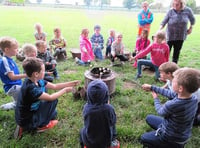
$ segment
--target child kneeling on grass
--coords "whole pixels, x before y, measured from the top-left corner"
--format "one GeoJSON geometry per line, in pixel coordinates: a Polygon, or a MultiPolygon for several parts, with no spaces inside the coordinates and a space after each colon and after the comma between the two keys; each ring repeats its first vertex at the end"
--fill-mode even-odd
{"type": "Polygon", "coordinates": [[[174,147],[172,148],[179,147],[183,147],[187,142],[191,136],[191,131],[195,115],[197,108],[197,100],[196,96],[192,95],[200,86],[200,71],[190,68],[180,68],[173,73],[174,77],[172,81],[172,90],[162,88],[147,84],[145,84],[142,86],[144,90],[152,91],[152,95],[154,99],[155,108],[158,114],[163,117],[152,115],[147,115],[146,122],[155,130],[146,133],[141,136],[141,141],[143,145],[149,148],[165,148],[174,147]],[[163,105],[161,103],[158,97],[157,93],[158,93],[168,98],[174,98],[168,101],[163,105]]]}
{"type": "Polygon", "coordinates": [[[109,148],[107,147],[114,148],[119,148],[119,142],[115,139],[116,137],[116,131],[115,127],[116,121],[116,115],[113,106],[110,104],[108,104],[109,98],[109,94],[107,85],[101,80],[95,80],[91,82],[90,82],[87,89],[87,102],[85,105],[83,110],[84,126],[81,131],[80,140],[81,147],[84,148],[85,144],[86,148],[109,148]]]}
{"type": "Polygon", "coordinates": [[[44,80],[45,86],[46,88],[55,90],[59,90],[59,91],[52,94],[45,93],[43,89],[40,85],[39,80],[40,80],[44,79],[45,67],[42,60],[37,58],[26,58],[23,62],[22,66],[24,70],[28,77],[23,83],[17,104],[15,112],[15,117],[17,125],[17,126],[16,130],[14,134],[15,138],[21,138],[22,134],[22,131],[26,130],[27,131],[32,131],[36,130],[38,132],[42,132],[49,129],[54,127],[58,122],[59,121],[55,119],[57,114],[56,107],[58,102],[57,98],[66,93],[72,92],[72,88],[80,83],[78,80],[74,81],[55,84],[48,82],[44,80]]]}
{"type": "MultiPolygon", "coordinates": [[[[179,68],[177,64],[173,62],[168,62],[164,63],[159,66],[160,76],[160,80],[166,82],[166,84],[162,87],[165,88],[172,90],[172,85],[173,73],[179,68]]],[[[198,90],[193,93],[193,96],[194,94],[197,98],[198,102],[198,107],[195,117],[193,125],[200,125],[200,87],[198,90]]],[[[171,99],[173,98],[168,98],[171,99]]]]}

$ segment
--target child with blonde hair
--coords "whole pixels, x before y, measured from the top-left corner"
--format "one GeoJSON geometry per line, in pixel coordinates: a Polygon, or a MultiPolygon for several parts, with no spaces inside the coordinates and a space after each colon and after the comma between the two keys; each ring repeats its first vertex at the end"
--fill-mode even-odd
{"type": "MultiPolygon", "coordinates": [[[[22,50],[24,54],[25,58],[31,57],[36,58],[37,58],[37,47],[35,45],[28,43],[27,43],[22,46],[22,50]]],[[[45,72],[44,80],[51,82],[53,82],[53,78],[54,79],[51,75],[52,75],[52,72],[45,72]]],[[[45,41],[39,40],[36,42],[43,42],[45,41]]]]}
{"type": "Polygon", "coordinates": [[[89,65],[91,62],[92,61],[94,60],[94,54],[92,49],[92,45],[88,38],[89,30],[87,28],[83,28],[85,29],[82,29],[81,34],[79,39],[80,45],[81,55],[81,59],[78,59],[76,56],[75,60],[77,64],[78,63],[80,65],[89,65]]]}
{"type": "Polygon", "coordinates": [[[153,85],[146,84],[142,85],[143,90],[151,91],[154,99],[154,105],[157,112],[160,116],[152,115],[151,114],[146,117],[146,121],[154,130],[143,134],[141,137],[142,144],[146,147],[150,147],[154,148],[155,147],[165,148],[174,147],[172,148],[179,147],[183,147],[187,142],[191,136],[191,131],[193,123],[197,109],[197,97],[193,93],[199,89],[200,85],[200,71],[192,68],[180,68],[173,73],[172,86],[172,90],[168,89],[161,88],[153,85]],[[159,99],[157,93],[163,96],[169,98],[173,98],[162,105],[159,99]]]}
{"type": "Polygon", "coordinates": [[[106,48],[105,58],[107,58],[111,57],[111,46],[112,44],[115,40],[115,30],[114,29],[110,29],[109,32],[109,38],[107,39],[106,48]]]}
{"type": "Polygon", "coordinates": [[[3,56],[4,57],[0,58],[0,77],[3,84],[3,86],[4,90],[7,95],[12,96],[14,101],[0,106],[0,109],[7,110],[14,109],[18,100],[18,97],[22,83],[22,81],[21,79],[26,77],[26,74],[20,74],[20,72],[16,63],[12,58],[12,57],[17,55],[19,45],[16,39],[9,37],[4,37],[0,38],[0,47],[3,52],[3,56]]]}
{"type": "Polygon", "coordinates": [[[37,50],[36,46],[32,45],[34,44],[27,43],[22,46],[22,50],[26,58],[29,57],[36,57],[37,55],[37,50]]]}
{"type": "Polygon", "coordinates": [[[49,42],[50,50],[51,53],[54,52],[53,55],[56,59],[57,61],[61,61],[66,59],[67,57],[66,47],[67,45],[66,40],[62,37],[61,30],[61,29],[57,27],[55,28],[54,29],[54,38],[49,42]]]}
{"type": "Polygon", "coordinates": [[[46,42],[40,40],[36,42],[37,52],[38,50],[37,58],[39,58],[43,60],[45,67],[45,71],[48,72],[52,72],[55,78],[58,79],[59,79],[59,77],[56,67],[57,63],[53,56],[51,54],[47,49],[46,42]]]}
{"type": "Polygon", "coordinates": [[[120,33],[118,33],[116,37],[116,40],[112,43],[111,48],[111,60],[112,64],[110,65],[113,65],[116,58],[119,58],[122,64],[124,61],[128,61],[128,59],[124,54],[124,45],[122,41],[123,35],[120,33]]]}
{"type": "Polygon", "coordinates": [[[154,43],[153,43],[149,46],[146,49],[130,59],[133,60],[131,59],[137,60],[137,65],[138,71],[136,75],[136,79],[141,78],[142,76],[142,65],[149,66],[153,68],[154,68],[155,72],[155,79],[158,80],[160,76],[158,68],[161,64],[169,61],[169,47],[165,41],[166,37],[165,32],[161,31],[158,31],[154,37],[154,43]],[[138,59],[145,56],[149,53],[151,53],[151,58],[150,60],[146,59],[138,59]]]}
{"type": "MultiPolygon", "coordinates": [[[[164,86],[161,88],[165,88],[168,89],[173,90],[172,86],[173,74],[177,69],[178,71],[178,67],[179,68],[177,64],[173,62],[168,62],[164,63],[159,66],[160,76],[160,80],[164,82],[166,82],[164,86]]],[[[200,87],[198,90],[193,93],[193,95],[197,97],[198,103],[198,107],[194,120],[194,125],[200,125],[200,87]]],[[[170,99],[172,98],[167,98],[170,99]]]]}
{"type": "Polygon", "coordinates": [[[34,36],[36,40],[37,42],[37,40],[41,40],[46,41],[46,34],[47,33],[43,32],[43,28],[41,24],[40,23],[36,23],[34,26],[36,31],[34,35],[34,36]]]}

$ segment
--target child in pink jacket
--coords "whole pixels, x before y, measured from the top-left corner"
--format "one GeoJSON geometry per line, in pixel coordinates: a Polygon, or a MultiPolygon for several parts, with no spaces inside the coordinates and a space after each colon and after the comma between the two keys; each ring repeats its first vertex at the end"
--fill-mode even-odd
{"type": "Polygon", "coordinates": [[[89,30],[85,28],[84,30],[83,28],[80,36],[80,45],[81,55],[81,59],[78,59],[76,56],[75,60],[77,64],[78,63],[80,65],[89,65],[92,60],[93,62],[94,58],[94,54],[93,52],[91,43],[88,38],[89,30]]]}
{"type": "Polygon", "coordinates": [[[154,43],[149,46],[142,52],[138,54],[132,58],[130,58],[136,60],[138,59],[137,63],[138,71],[135,79],[143,77],[142,76],[142,65],[153,67],[155,71],[155,76],[157,81],[158,80],[160,76],[158,68],[161,64],[169,61],[169,48],[166,42],[165,41],[166,37],[165,32],[161,31],[158,31],[154,37],[154,43]],[[145,56],[149,53],[151,53],[151,58],[150,60],[144,59],[139,59],[140,58],[145,56]]]}
{"type": "MultiPolygon", "coordinates": [[[[148,31],[149,30],[146,29],[142,30],[142,32],[141,37],[138,38],[136,42],[136,45],[135,50],[132,55],[133,56],[135,56],[146,49],[149,45],[150,44],[150,40],[148,38],[148,31]]],[[[134,68],[137,68],[137,61],[136,59],[133,65],[134,68]]],[[[142,57],[140,58],[146,59],[146,56],[142,57]]]]}

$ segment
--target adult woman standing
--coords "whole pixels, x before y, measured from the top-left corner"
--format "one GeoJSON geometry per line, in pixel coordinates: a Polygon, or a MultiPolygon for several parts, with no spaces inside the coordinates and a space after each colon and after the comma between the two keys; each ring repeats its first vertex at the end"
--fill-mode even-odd
{"type": "Polygon", "coordinates": [[[161,28],[162,30],[167,23],[167,42],[171,51],[172,46],[174,49],[172,60],[173,62],[178,63],[179,56],[183,43],[186,38],[186,36],[192,32],[192,28],[195,22],[195,18],[191,9],[191,8],[185,6],[185,1],[183,0],[172,0],[172,7],[168,12],[161,24],[160,30],[161,28]],[[188,25],[188,20],[190,22],[190,26],[188,29],[187,23],[188,25]]]}

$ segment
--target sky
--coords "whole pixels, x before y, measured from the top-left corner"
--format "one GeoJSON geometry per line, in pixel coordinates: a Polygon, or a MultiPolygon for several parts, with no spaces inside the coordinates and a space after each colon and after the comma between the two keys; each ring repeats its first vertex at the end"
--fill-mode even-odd
{"type": "MultiPolygon", "coordinates": [[[[74,5],[77,1],[81,6],[83,4],[83,0],[60,0],[61,3],[66,4],[73,4],[74,5]]],[[[111,6],[122,6],[123,0],[111,0],[111,6]]],[[[45,3],[55,3],[55,0],[41,0],[45,3]]],[[[169,5],[169,0],[162,0],[163,1],[162,2],[165,7],[168,3],[169,5]]],[[[198,6],[200,6],[200,0],[196,0],[197,7],[198,6]]],[[[35,4],[37,0],[30,0],[31,2],[35,2],[35,4]]],[[[154,0],[158,2],[161,1],[161,0],[154,0]]]]}
{"type": "MultiPolygon", "coordinates": [[[[83,4],[83,0],[59,0],[61,3],[66,4],[75,4],[77,1],[81,6],[83,4]]],[[[111,6],[122,6],[122,4],[123,0],[111,0],[111,6]]],[[[55,3],[55,0],[41,0],[45,3],[55,3]]],[[[36,0],[30,0],[30,1],[35,3],[38,1],[36,0]]]]}

